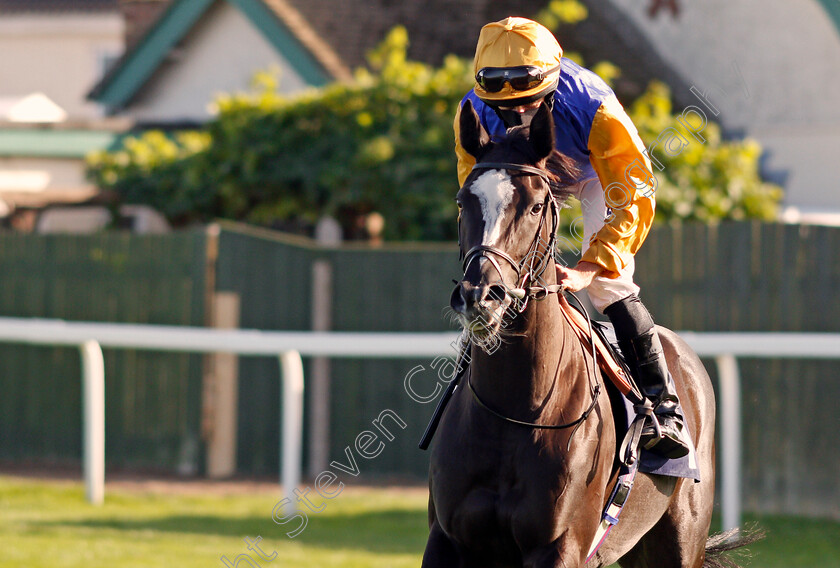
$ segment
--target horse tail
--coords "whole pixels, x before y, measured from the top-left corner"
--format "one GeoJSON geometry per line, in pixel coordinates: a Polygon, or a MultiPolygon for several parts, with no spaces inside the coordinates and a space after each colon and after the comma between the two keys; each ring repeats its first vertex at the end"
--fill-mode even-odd
{"type": "MultiPolygon", "coordinates": [[[[745,529],[735,528],[709,537],[705,547],[706,555],[702,568],[740,568],[739,564],[729,556],[729,552],[747,546],[764,538],[765,531],[756,527],[752,527],[745,529]]],[[[747,551],[742,550],[735,554],[738,556],[749,556],[747,551]]]]}

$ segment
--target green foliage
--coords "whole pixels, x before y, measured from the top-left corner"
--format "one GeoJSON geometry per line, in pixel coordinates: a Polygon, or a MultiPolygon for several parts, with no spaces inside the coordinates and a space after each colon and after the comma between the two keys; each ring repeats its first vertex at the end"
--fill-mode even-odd
{"type": "Polygon", "coordinates": [[[663,83],[653,82],[646,91],[629,109],[629,115],[638,128],[641,138],[650,147],[658,138],[662,143],[651,152],[654,159],[662,164],[662,171],[654,164],[658,184],[656,192],[657,220],[661,222],[698,221],[709,223],[724,219],[740,220],[747,219],[772,220],[776,218],[782,191],[779,187],[762,181],[757,167],[761,151],[759,144],[753,139],[723,141],[718,124],[709,122],[702,131],[701,117],[694,113],[686,113],[685,119],[704,141],[697,138],[677,119],[686,109],[673,112],[669,89],[663,83]],[[676,134],[682,138],[676,138],[670,153],[664,149],[666,140],[676,134]]]}
{"type": "MultiPolygon", "coordinates": [[[[214,102],[219,114],[203,130],[169,134],[153,131],[129,138],[118,151],[97,153],[89,158],[88,176],[103,189],[113,190],[122,201],[148,204],[160,210],[176,225],[225,218],[266,225],[284,221],[310,227],[323,214],[337,217],[350,238],[358,235],[365,216],[375,211],[385,216],[385,239],[418,240],[452,240],[455,236],[456,208],[452,199],[457,189],[452,124],[458,103],[472,85],[471,62],[450,55],[439,69],[406,59],[408,39],[405,29],[396,27],[369,56],[370,70],[358,70],[352,82],[335,84],[291,98],[276,94],[277,77],[266,71],[254,78],[254,93],[225,95],[214,102]]],[[[760,181],[757,171],[760,147],[753,141],[723,142],[717,125],[709,124],[705,131],[706,143],[693,142],[678,156],[662,158],[665,168],[659,175],[658,220],[772,219],[781,191],[760,181]]],[[[667,126],[679,127],[672,113],[669,92],[656,82],[629,110],[646,144],[652,143],[667,126]]],[[[575,10],[571,0],[551,3],[553,17],[566,20],[586,13],[575,10]]],[[[615,77],[617,68],[600,63],[599,72],[615,77]]]]}
{"type": "Polygon", "coordinates": [[[147,204],[159,210],[172,221],[183,222],[202,219],[212,212],[212,196],[203,187],[187,181],[196,178],[196,170],[202,166],[200,157],[210,144],[211,139],[208,133],[199,131],[186,131],[169,136],[159,131],[149,131],[139,136],[126,138],[121,149],[114,152],[99,151],[88,156],[88,175],[100,188],[115,190],[123,202],[147,204]]]}
{"type": "Polygon", "coordinates": [[[621,74],[620,68],[608,61],[602,61],[591,67],[591,70],[603,79],[608,85],[613,86],[615,81],[621,74]]]}
{"type": "Polygon", "coordinates": [[[155,132],[130,140],[116,153],[95,155],[90,161],[90,175],[100,186],[112,189],[126,199],[153,204],[175,220],[203,221],[217,216],[268,225],[276,219],[302,219],[310,224],[323,215],[337,216],[348,233],[354,233],[361,217],[376,210],[386,218],[385,237],[391,239],[452,239],[455,235],[456,208],[453,199],[457,184],[453,146],[452,121],[459,101],[471,85],[471,65],[466,61],[449,56],[440,68],[406,60],[407,34],[403,28],[396,28],[370,56],[371,71],[358,70],[353,83],[339,83],[293,98],[281,97],[263,74],[257,82],[264,88],[256,94],[230,94],[217,100],[218,117],[207,125],[204,135],[209,142],[202,147],[185,147],[155,132]],[[168,201],[190,194],[197,201],[189,216],[168,201]],[[156,167],[145,167],[151,161],[142,155],[155,144],[159,145],[156,167]]]}
{"type": "Polygon", "coordinates": [[[534,19],[550,30],[554,30],[561,24],[574,24],[584,20],[588,17],[588,11],[585,5],[578,0],[551,0],[546,7],[538,13],[534,19]]]}

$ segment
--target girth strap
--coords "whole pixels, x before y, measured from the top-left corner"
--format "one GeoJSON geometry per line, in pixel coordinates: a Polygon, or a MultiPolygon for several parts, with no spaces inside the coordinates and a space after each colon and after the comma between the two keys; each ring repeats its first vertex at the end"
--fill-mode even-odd
{"type": "Polygon", "coordinates": [[[638,470],[638,459],[622,474],[618,478],[616,484],[604,509],[601,522],[597,530],[585,562],[589,562],[606,539],[612,528],[618,523],[620,515],[626,503],[634,483],[635,477],[638,470]]]}
{"type": "Polygon", "coordinates": [[[626,503],[633,485],[640,463],[639,454],[641,436],[645,421],[649,416],[653,418],[653,405],[645,398],[642,403],[634,405],[637,415],[625,436],[619,449],[618,458],[623,472],[619,475],[613,490],[602,513],[602,518],[587,556],[586,563],[591,559],[606,539],[612,527],[618,523],[619,517],[626,503]]]}

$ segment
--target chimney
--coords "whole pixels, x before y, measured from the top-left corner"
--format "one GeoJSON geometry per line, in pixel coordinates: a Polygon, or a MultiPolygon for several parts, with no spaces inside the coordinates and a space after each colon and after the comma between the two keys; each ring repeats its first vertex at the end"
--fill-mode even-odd
{"type": "Polygon", "coordinates": [[[127,51],[133,48],[137,43],[147,33],[151,26],[165,10],[168,6],[171,0],[119,0],[119,4],[125,23],[125,50],[127,51]]]}

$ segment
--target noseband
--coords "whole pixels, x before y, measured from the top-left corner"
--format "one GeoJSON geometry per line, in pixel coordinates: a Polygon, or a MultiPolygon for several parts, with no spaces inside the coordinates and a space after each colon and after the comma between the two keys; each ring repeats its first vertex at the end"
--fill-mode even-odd
{"type": "Polygon", "coordinates": [[[491,169],[510,170],[538,176],[549,186],[539,226],[529,251],[521,261],[517,262],[507,253],[499,248],[487,245],[477,245],[464,254],[462,267],[465,274],[473,260],[484,257],[496,268],[507,293],[521,301],[519,312],[524,311],[529,298],[540,300],[552,293],[557,293],[563,288],[559,284],[536,286],[528,286],[541,277],[554,253],[556,242],[556,233],[559,221],[558,205],[550,189],[550,180],[546,171],[527,165],[501,162],[476,163],[472,170],[486,170],[491,169]],[[542,255],[537,255],[547,211],[551,209],[552,225],[546,250],[542,255]],[[510,287],[504,284],[502,270],[497,258],[504,260],[516,271],[516,287],[510,287]]]}

